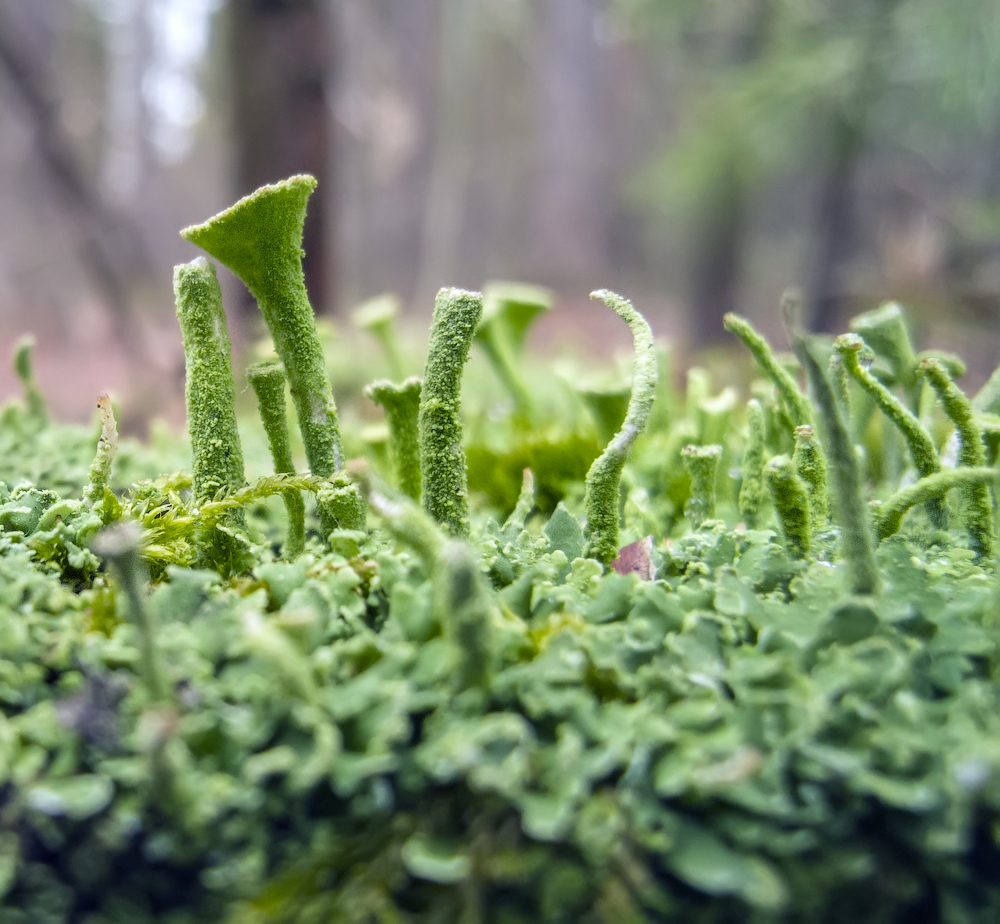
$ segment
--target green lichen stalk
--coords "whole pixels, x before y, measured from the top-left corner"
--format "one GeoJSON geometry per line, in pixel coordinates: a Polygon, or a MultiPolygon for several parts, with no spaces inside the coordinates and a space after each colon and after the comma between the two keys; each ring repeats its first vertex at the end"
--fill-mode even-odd
{"type": "Polygon", "coordinates": [[[730,311],[724,318],[724,327],[744,342],[765,374],[772,380],[786,406],[793,425],[798,426],[812,423],[812,412],[808,401],[799,389],[791,374],[776,359],[770,345],[753,327],[746,319],[730,311]]]}
{"type": "MultiPolygon", "coordinates": [[[[291,474],[295,472],[286,417],[285,386],[286,379],[284,368],[278,361],[264,361],[253,365],[247,369],[247,377],[257,398],[261,418],[267,438],[276,474],[291,474]]],[[[288,532],[283,555],[288,559],[294,559],[303,551],[305,539],[305,503],[299,491],[290,489],[282,494],[288,517],[288,532]]]]}
{"type": "Polygon", "coordinates": [[[879,542],[898,532],[905,514],[914,506],[935,499],[942,499],[948,491],[954,488],[965,488],[976,485],[996,487],[997,471],[989,467],[963,467],[952,469],[946,469],[924,478],[897,492],[885,502],[874,507],[873,524],[879,542]]]}
{"type": "Polygon", "coordinates": [[[99,396],[97,404],[101,422],[101,431],[94,460],[91,466],[87,485],[83,497],[95,505],[103,500],[105,491],[109,485],[112,465],[118,444],[118,432],[110,398],[107,394],[99,396]]]}
{"type": "Polygon", "coordinates": [[[397,335],[396,323],[399,312],[399,300],[395,295],[387,294],[372,299],[364,303],[353,312],[352,319],[357,327],[370,333],[380,344],[388,362],[391,376],[395,379],[403,379],[405,366],[397,335]]]}
{"type": "Polygon", "coordinates": [[[632,373],[632,392],[625,420],[619,431],[592,465],[587,475],[585,497],[587,555],[609,564],[618,554],[620,484],[622,471],[632,445],[645,426],[655,397],[657,384],[657,359],[650,327],[629,301],[607,290],[592,292],[591,297],[601,300],[630,326],[634,343],[634,355],[632,373]]]}
{"type": "MultiPolygon", "coordinates": [[[[955,425],[959,443],[958,464],[963,467],[982,467],[986,465],[986,457],[980,429],[977,423],[971,403],[965,394],[955,384],[942,362],[935,358],[929,358],[920,362],[918,372],[930,382],[946,412],[955,425]]],[[[988,486],[984,483],[972,483],[962,487],[962,508],[963,518],[970,535],[973,550],[977,557],[992,555],[994,542],[991,505],[988,486]]]]}
{"type": "Polygon", "coordinates": [[[484,288],[483,297],[484,303],[482,319],[475,334],[475,341],[484,351],[495,371],[514,400],[519,413],[526,416],[531,414],[534,404],[530,390],[525,383],[521,363],[523,344],[527,331],[538,315],[548,310],[552,303],[552,293],[539,287],[513,283],[491,283],[484,288]]]}
{"type": "MultiPolygon", "coordinates": [[[[307,202],[317,182],[311,175],[297,175],[273,185],[267,185],[202,224],[184,229],[180,234],[220,261],[241,278],[257,301],[287,375],[310,469],[315,476],[327,477],[342,467],[337,413],[312,310],[303,281],[301,240],[307,202]]],[[[324,519],[324,528],[337,525],[324,519]]]]}
{"type": "Polygon", "coordinates": [[[862,492],[857,456],[842,418],[832,389],[808,343],[798,335],[792,335],[793,348],[806,373],[819,414],[832,489],[832,497],[840,529],[841,550],[847,565],[851,593],[861,595],[875,594],[879,588],[879,579],[862,492]]]}
{"type": "Polygon", "coordinates": [[[42,425],[46,424],[49,418],[44,397],[37,385],[34,375],[33,353],[36,339],[30,335],[26,335],[19,340],[15,346],[13,358],[13,367],[16,374],[21,383],[25,402],[29,415],[37,424],[42,425]]]}
{"type": "Polygon", "coordinates": [[[804,425],[795,429],[795,448],[792,461],[798,475],[806,485],[809,499],[810,524],[813,530],[820,529],[826,526],[828,521],[828,499],[829,493],[826,462],[823,451],[812,426],[804,425]]]}
{"type": "Polygon", "coordinates": [[[419,435],[419,413],[422,384],[420,377],[410,377],[399,385],[385,380],[376,381],[365,388],[365,394],[384,408],[389,428],[391,450],[397,485],[406,494],[416,500],[420,500],[421,480],[419,435]]]}
{"type": "Polygon", "coordinates": [[[138,631],[141,666],[141,675],[151,702],[164,702],[169,699],[168,686],[161,667],[154,619],[146,602],[143,589],[147,576],[145,567],[140,553],[141,529],[135,521],[121,521],[101,531],[93,542],[93,551],[110,563],[116,578],[128,602],[129,616],[138,631]]]}
{"type": "Polygon", "coordinates": [[[452,535],[460,536],[468,534],[467,464],[462,442],[462,427],[460,415],[460,387],[462,371],[483,309],[482,294],[452,288],[440,290],[436,298],[419,411],[419,435],[422,502],[428,513],[452,535]]]}
{"type": "Polygon", "coordinates": [[[748,431],[741,468],[741,487],[738,499],[738,506],[742,520],[748,528],[755,529],[760,525],[760,515],[763,498],[763,465],[766,433],[764,411],[759,401],[752,399],[747,404],[746,416],[748,431]]]}
{"type": "Polygon", "coordinates": [[[906,391],[911,409],[916,410],[919,399],[919,391],[916,370],[917,360],[912,347],[901,307],[895,303],[887,303],[879,308],[857,316],[850,321],[850,329],[859,336],[879,355],[888,361],[896,382],[906,391]]]}
{"type": "Polygon", "coordinates": [[[469,546],[461,542],[449,542],[443,550],[434,580],[435,609],[438,620],[459,652],[459,665],[454,679],[458,690],[473,688],[488,689],[491,675],[492,648],[491,643],[492,602],[482,580],[475,554],[469,546]]]}
{"type": "MultiPolygon", "coordinates": [[[[872,398],[880,409],[897,427],[904,436],[915,468],[922,478],[940,471],[940,461],[931,436],[913,413],[866,369],[861,364],[859,356],[865,345],[863,340],[856,334],[846,334],[835,338],[834,347],[841,357],[847,372],[872,398]]],[[[926,508],[934,527],[943,528],[947,525],[944,508],[939,500],[932,500],[926,508]]]]}
{"type": "Polygon", "coordinates": [[[231,363],[231,345],[218,282],[213,264],[202,256],[191,262],[174,267],[174,286],[177,314],[182,334],[186,365],[186,407],[193,458],[193,489],[197,501],[211,500],[218,492],[234,492],[245,485],[244,464],[235,411],[235,385],[231,363]]]}
{"type": "Polygon", "coordinates": [[[322,511],[336,524],[334,528],[362,531],[366,530],[366,505],[356,485],[342,472],[331,477],[329,484],[324,486],[317,495],[317,507],[322,511]]]}
{"type": "Polygon", "coordinates": [[[723,447],[717,445],[703,446],[687,445],[682,451],[681,455],[691,481],[691,491],[683,511],[695,529],[700,527],[705,520],[714,518],[716,505],[716,489],[715,485],[718,466],[723,447]]]}
{"type": "Polygon", "coordinates": [[[806,484],[797,474],[794,463],[785,455],[773,457],[764,468],[766,482],[774,504],[782,532],[789,547],[800,558],[808,552],[811,544],[811,521],[808,490],[806,484]]]}

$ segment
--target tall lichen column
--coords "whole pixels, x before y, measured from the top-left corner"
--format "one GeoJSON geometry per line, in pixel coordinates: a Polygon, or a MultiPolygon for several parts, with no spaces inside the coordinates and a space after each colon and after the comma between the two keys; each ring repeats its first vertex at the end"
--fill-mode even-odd
{"type": "Polygon", "coordinates": [[[586,478],[585,496],[587,555],[608,564],[618,556],[619,514],[618,502],[621,475],[631,447],[646,425],[656,392],[658,369],[651,328],[627,299],[607,290],[591,292],[591,297],[603,302],[628,324],[633,337],[634,351],[632,374],[632,392],[625,420],[618,432],[591,466],[586,478]]]}
{"type": "Polygon", "coordinates": [[[466,535],[468,531],[467,466],[462,441],[462,426],[460,416],[460,392],[461,376],[477,326],[482,315],[483,301],[480,293],[451,288],[439,290],[436,298],[419,409],[419,432],[422,503],[428,513],[452,535],[466,535]]]}
{"type": "Polygon", "coordinates": [[[302,174],[262,188],[200,225],[184,229],[180,235],[208,252],[240,277],[256,299],[286,371],[310,469],[314,475],[326,478],[342,467],[337,414],[321,345],[304,283],[301,242],[307,202],[316,185],[315,178],[302,174]]]}
{"type": "Polygon", "coordinates": [[[174,267],[174,286],[177,314],[182,333],[186,366],[185,398],[193,458],[193,489],[198,503],[212,498],[221,490],[236,491],[245,485],[244,465],[235,412],[235,384],[231,364],[231,345],[214,265],[202,256],[191,262],[174,267]]]}

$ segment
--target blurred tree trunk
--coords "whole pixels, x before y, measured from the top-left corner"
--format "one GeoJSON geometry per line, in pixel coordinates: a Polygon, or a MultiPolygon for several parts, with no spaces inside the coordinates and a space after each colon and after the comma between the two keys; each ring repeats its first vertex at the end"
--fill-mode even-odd
{"type": "Polygon", "coordinates": [[[136,344],[136,334],[133,301],[136,289],[150,278],[150,264],[139,229],[127,215],[109,205],[83,166],[80,155],[59,119],[59,107],[51,89],[52,56],[56,46],[46,20],[61,13],[61,4],[38,0],[32,4],[5,4],[0,7],[0,66],[7,79],[7,84],[17,95],[34,130],[40,162],[49,177],[54,194],[61,199],[76,236],[80,260],[115,317],[118,335],[127,343],[136,344]]]}
{"type": "Polygon", "coordinates": [[[330,151],[331,122],[326,97],[326,83],[332,61],[331,29],[321,0],[230,0],[229,7],[233,87],[235,96],[237,181],[240,195],[248,194],[258,187],[298,173],[310,173],[320,182],[307,213],[303,240],[305,281],[315,310],[322,311],[333,288],[328,279],[331,260],[326,218],[333,191],[330,151]]]}
{"type": "MultiPolygon", "coordinates": [[[[723,318],[727,312],[739,310],[738,297],[746,239],[750,195],[747,159],[752,156],[739,136],[734,136],[718,159],[694,225],[694,255],[692,259],[691,304],[691,337],[696,348],[725,338],[723,318]]],[[[763,50],[771,20],[771,0],[759,0],[749,11],[749,19],[732,44],[730,65],[745,66],[758,58],[763,50]]]]}
{"type": "Polygon", "coordinates": [[[858,224],[855,182],[868,135],[871,116],[882,90],[893,43],[892,15],[898,0],[861,0],[859,30],[864,37],[860,63],[855,82],[840,105],[831,114],[826,133],[826,144],[822,155],[824,159],[813,226],[816,237],[814,252],[808,278],[807,299],[808,327],[813,330],[832,332],[840,327],[844,306],[849,298],[844,279],[848,265],[857,248],[858,224]]]}
{"type": "Polygon", "coordinates": [[[748,194],[740,160],[739,147],[735,144],[722,160],[713,176],[713,181],[700,203],[700,211],[694,225],[695,249],[692,263],[691,330],[693,345],[699,347],[724,339],[723,317],[727,312],[739,310],[737,303],[746,235],[748,194]]]}
{"type": "Polygon", "coordinates": [[[537,42],[538,94],[537,124],[538,150],[537,190],[534,199],[532,268],[543,281],[556,285],[602,285],[608,265],[606,155],[601,128],[605,92],[602,51],[595,39],[595,21],[598,11],[598,0],[546,0],[541,7],[537,42]]]}

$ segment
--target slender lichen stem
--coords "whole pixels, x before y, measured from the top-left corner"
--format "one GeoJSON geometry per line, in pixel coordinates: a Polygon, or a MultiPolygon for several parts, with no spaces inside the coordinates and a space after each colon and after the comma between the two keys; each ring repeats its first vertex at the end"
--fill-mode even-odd
{"type": "Polygon", "coordinates": [[[760,525],[760,514],[763,497],[763,477],[762,472],[765,447],[765,421],[763,409],[759,401],[752,399],[748,402],[746,415],[748,431],[741,468],[741,487],[738,499],[738,506],[742,520],[748,528],[755,529],[760,525]]]}
{"type": "Polygon", "coordinates": [[[782,532],[788,545],[795,555],[799,557],[804,556],[809,550],[811,543],[811,519],[809,509],[809,496],[806,484],[797,474],[792,460],[784,454],[771,459],[764,468],[765,479],[772,498],[782,532]]]}
{"type": "Polygon", "coordinates": [[[681,453],[682,459],[691,481],[691,491],[683,511],[695,529],[699,528],[705,520],[714,518],[716,505],[716,478],[722,447],[718,445],[701,446],[689,445],[684,447],[681,453]]]}
{"type": "MultiPolygon", "coordinates": [[[[295,472],[286,415],[285,384],[286,380],[284,367],[277,361],[263,361],[247,368],[247,377],[257,397],[260,415],[268,441],[276,474],[291,474],[295,472]]],[[[288,517],[288,530],[284,550],[284,557],[290,560],[296,558],[304,550],[305,534],[305,503],[299,491],[291,489],[282,493],[288,517]]]]}
{"type": "Polygon", "coordinates": [[[795,448],[792,460],[796,472],[805,484],[808,493],[810,524],[813,530],[820,529],[826,526],[828,521],[829,493],[826,462],[824,454],[812,426],[804,425],[795,429],[795,448]]]}
{"type": "Polygon", "coordinates": [[[384,408],[389,428],[391,450],[397,485],[403,492],[415,500],[420,500],[421,480],[419,435],[419,413],[422,384],[420,377],[411,377],[399,384],[383,380],[377,381],[365,387],[365,394],[384,408]]]}
{"type": "Polygon", "coordinates": [[[525,333],[537,316],[551,307],[552,293],[542,288],[512,283],[492,283],[485,288],[483,293],[484,305],[482,318],[475,335],[476,342],[482,348],[498,376],[513,398],[520,414],[530,416],[534,409],[533,397],[524,380],[521,355],[525,333]]]}
{"type": "Polygon", "coordinates": [[[906,391],[912,410],[917,410],[919,391],[916,373],[917,360],[911,344],[902,309],[895,303],[887,303],[879,308],[854,317],[850,323],[850,330],[857,334],[879,355],[887,360],[897,383],[906,391]]]}
{"type": "MultiPolygon", "coordinates": [[[[898,428],[905,438],[914,467],[922,478],[940,470],[940,461],[932,439],[915,415],[868,371],[860,363],[859,354],[864,347],[864,341],[856,334],[846,334],[835,338],[834,347],[840,355],[847,371],[872,398],[888,419],[898,428]]],[[[943,505],[935,498],[927,505],[927,512],[934,526],[940,528],[946,527],[946,517],[943,505]]]]}
{"type": "Polygon", "coordinates": [[[952,469],[945,469],[921,479],[915,483],[897,492],[885,502],[875,508],[874,519],[876,534],[879,542],[899,531],[903,517],[909,509],[918,504],[925,503],[929,500],[942,498],[952,488],[976,485],[992,486],[996,484],[997,471],[991,467],[963,467],[952,469]]]}
{"type": "MultiPolygon", "coordinates": [[[[955,425],[959,442],[958,465],[964,467],[982,467],[987,464],[981,431],[968,398],[955,384],[941,361],[935,358],[927,358],[919,364],[918,372],[928,380],[940,399],[946,413],[955,425]]],[[[970,535],[972,547],[977,557],[992,555],[994,541],[992,521],[993,516],[988,486],[982,483],[971,483],[962,488],[962,506],[963,518],[970,535]]]]}
{"type": "Polygon", "coordinates": [[[789,372],[777,361],[769,344],[752,326],[746,319],[730,311],[724,318],[724,327],[744,342],[765,374],[772,380],[786,406],[793,425],[798,426],[812,423],[812,412],[808,401],[799,389],[789,372]]]}
{"type": "Polygon", "coordinates": [[[441,289],[436,298],[419,411],[419,436],[422,503],[429,514],[452,535],[466,535],[468,531],[467,464],[462,442],[462,427],[460,413],[460,388],[462,372],[483,307],[482,294],[458,289],[441,289]]]}
{"type": "Polygon", "coordinates": [[[602,301],[630,326],[634,343],[634,355],[632,371],[632,392],[625,420],[619,431],[591,466],[586,478],[585,498],[587,554],[607,564],[617,558],[619,527],[619,489],[622,470],[632,445],[645,426],[656,394],[658,368],[651,328],[629,301],[607,290],[592,292],[591,297],[602,301]]]}
{"type": "Polygon", "coordinates": [[[837,405],[832,388],[806,341],[797,335],[793,335],[792,340],[794,350],[807,375],[813,397],[818,409],[824,446],[832,482],[834,506],[841,531],[841,547],[848,570],[850,589],[852,593],[863,595],[876,593],[880,585],[862,493],[857,457],[837,405]]]}
{"type": "Polygon", "coordinates": [[[105,490],[109,484],[112,465],[118,444],[118,432],[110,398],[106,393],[98,397],[97,405],[101,421],[102,430],[98,442],[95,458],[91,466],[87,485],[84,491],[84,498],[93,504],[97,504],[103,500],[105,490]]]}
{"type": "Polygon", "coordinates": [[[48,420],[48,413],[44,397],[37,385],[34,375],[33,353],[36,339],[30,335],[25,335],[16,343],[13,358],[13,368],[22,386],[25,401],[29,415],[38,425],[44,425],[48,420]]]}
{"type": "Polygon", "coordinates": [[[231,345],[214,264],[200,256],[191,262],[174,267],[174,286],[177,314],[181,329],[186,361],[186,406],[193,458],[193,487],[197,502],[213,498],[220,491],[229,492],[241,489],[245,483],[244,464],[235,411],[235,385],[231,364],[231,345]]]}
{"type": "Polygon", "coordinates": [[[144,597],[143,588],[147,576],[140,552],[141,530],[135,521],[121,521],[102,531],[95,539],[93,545],[94,551],[111,564],[118,582],[128,601],[129,615],[137,630],[140,654],[141,675],[150,700],[154,702],[163,702],[169,699],[168,687],[161,668],[157,644],[155,622],[144,597]]]}
{"type": "MultiPolygon", "coordinates": [[[[275,350],[285,367],[310,469],[316,476],[327,477],[342,467],[337,416],[321,344],[303,280],[301,240],[307,202],[317,182],[311,175],[297,175],[273,185],[267,185],[202,224],[184,229],[180,234],[219,260],[241,278],[257,301],[274,342],[275,350]]],[[[324,529],[337,524],[325,521],[324,529]]]]}
{"type": "Polygon", "coordinates": [[[372,299],[358,307],[352,314],[352,320],[357,327],[368,332],[380,343],[387,359],[391,376],[395,379],[403,379],[405,366],[399,344],[396,327],[396,323],[399,310],[399,298],[392,294],[385,294],[372,299]]]}

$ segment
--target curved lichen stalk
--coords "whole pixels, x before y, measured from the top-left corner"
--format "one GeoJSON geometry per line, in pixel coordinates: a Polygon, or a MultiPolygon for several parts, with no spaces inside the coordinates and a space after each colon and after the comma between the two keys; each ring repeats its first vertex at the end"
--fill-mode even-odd
{"type": "Polygon", "coordinates": [[[608,564],[617,557],[619,528],[619,488],[622,471],[631,447],[646,425],[656,393],[658,371],[652,333],[648,324],[627,299],[607,290],[591,292],[591,297],[600,300],[619,315],[630,327],[634,343],[634,356],[632,372],[632,393],[624,423],[619,431],[592,465],[587,475],[585,496],[587,555],[608,564]]]}
{"type": "Polygon", "coordinates": [[[442,289],[437,293],[420,402],[419,425],[421,496],[424,508],[450,535],[465,535],[469,532],[466,458],[462,443],[462,427],[460,415],[460,391],[461,377],[475,331],[482,315],[483,303],[481,294],[458,289],[442,289]]]}
{"type": "Polygon", "coordinates": [[[725,315],[723,321],[725,329],[743,341],[761,368],[774,384],[787,408],[792,424],[796,426],[812,423],[812,412],[808,401],[799,389],[791,375],[776,359],[770,345],[753,327],[748,320],[735,313],[731,312],[725,315]]]}
{"type": "Polygon", "coordinates": [[[898,532],[904,516],[913,506],[933,500],[943,498],[948,491],[954,488],[965,488],[978,485],[996,487],[997,471],[990,467],[963,467],[952,469],[945,469],[922,479],[899,491],[886,501],[874,508],[873,521],[878,542],[898,532]]]}
{"type": "MultiPolygon", "coordinates": [[[[274,185],[266,185],[202,224],[184,229],[180,235],[208,252],[241,278],[257,301],[287,375],[310,468],[314,474],[325,478],[342,468],[338,420],[320,341],[303,280],[301,238],[307,202],[317,182],[311,175],[296,175],[274,185]]],[[[324,528],[335,526],[324,522],[324,528]]]]}
{"type": "MultiPolygon", "coordinates": [[[[920,476],[926,477],[940,470],[940,460],[932,438],[914,414],[867,370],[861,366],[859,355],[864,347],[864,341],[857,334],[844,334],[835,339],[834,348],[840,355],[848,373],[872,398],[883,413],[899,429],[907,443],[912,461],[920,476]]],[[[928,515],[936,528],[944,528],[947,522],[944,508],[938,499],[932,499],[927,506],[928,515]]]]}
{"type": "MultiPolygon", "coordinates": [[[[987,465],[981,431],[968,398],[954,383],[943,363],[938,358],[927,358],[919,364],[918,372],[929,381],[940,399],[946,413],[954,423],[959,442],[958,465],[964,467],[981,467],[987,465]]],[[[991,504],[988,486],[984,483],[973,482],[962,488],[962,513],[977,557],[992,555],[994,542],[991,504]]]]}

